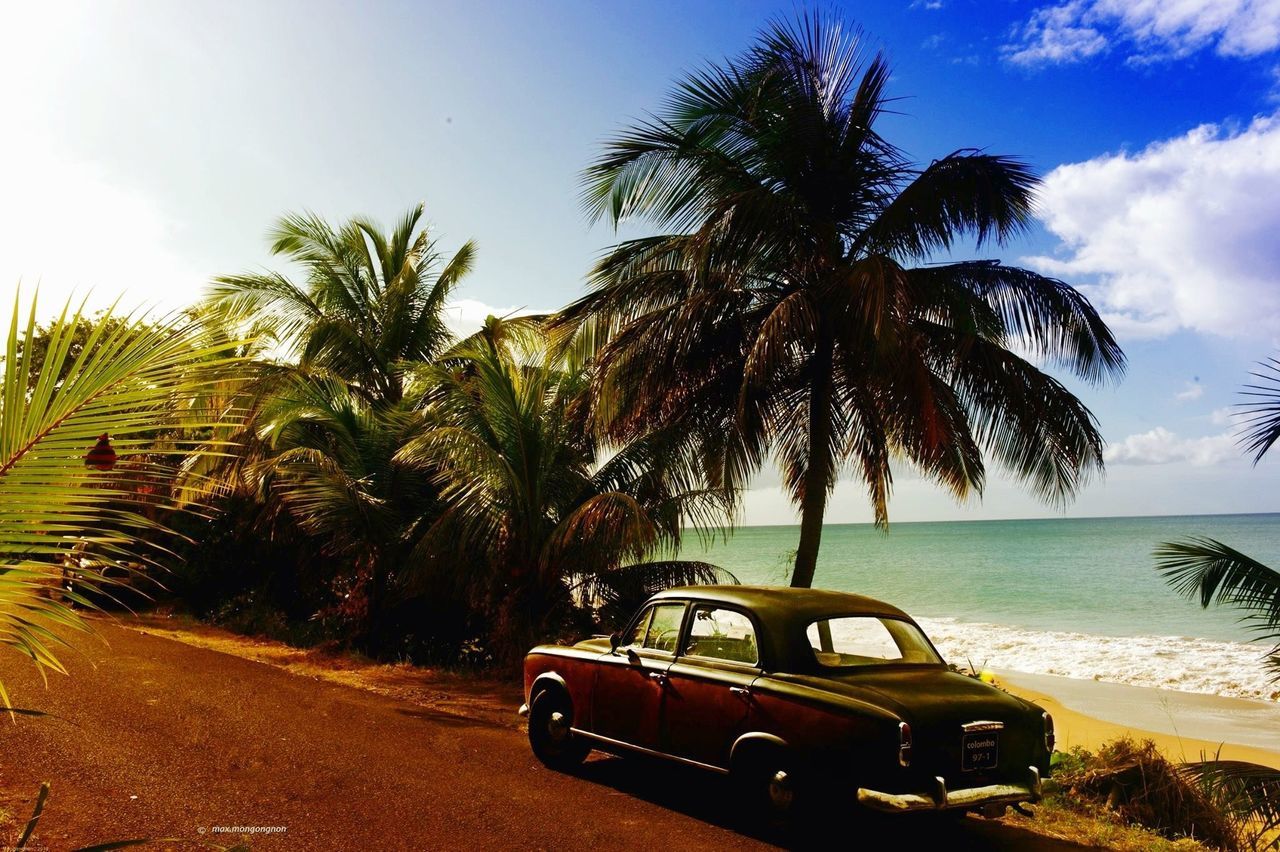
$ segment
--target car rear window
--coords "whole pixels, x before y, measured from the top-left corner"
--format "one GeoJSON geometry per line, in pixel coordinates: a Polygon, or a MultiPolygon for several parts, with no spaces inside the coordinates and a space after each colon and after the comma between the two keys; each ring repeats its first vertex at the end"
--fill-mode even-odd
{"type": "Polygon", "coordinates": [[[831,668],[854,666],[897,664],[915,664],[938,665],[942,662],[920,629],[911,623],[897,619],[872,616],[843,616],[815,621],[807,627],[806,636],[819,664],[831,668]]]}

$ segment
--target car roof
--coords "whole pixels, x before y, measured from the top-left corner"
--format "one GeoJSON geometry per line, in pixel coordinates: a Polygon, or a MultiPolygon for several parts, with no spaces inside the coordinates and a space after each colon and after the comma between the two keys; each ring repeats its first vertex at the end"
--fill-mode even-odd
{"type": "Polygon", "coordinates": [[[862,614],[910,619],[906,613],[894,606],[869,597],[831,590],[758,585],[699,585],[672,588],[656,594],[652,600],[679,598],[729,604],[750,610],[767,622],[781,620],[810,622],[830,616],[862,614]]]}

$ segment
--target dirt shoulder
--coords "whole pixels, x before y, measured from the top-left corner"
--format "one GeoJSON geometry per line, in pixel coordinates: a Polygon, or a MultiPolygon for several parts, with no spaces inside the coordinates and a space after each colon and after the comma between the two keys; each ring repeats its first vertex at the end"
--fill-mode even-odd
{"type": "MultiPolygon", "coordinates": [[[[0,849],[15,836],[43,780],[53,789],[32,850],[57,850],[134,837],[185,838],[157,848],[195,848],[202,839],[228,845],[244,836],[256,849],[333,849],[652,848],[655,842],[680,849],[772,848],[795,840],[748,829],[728,787],[717,778],[639,760],[595,757],[576,776],[550,772],[531,758],[516,716],[519,686],[405,666],[385,666],[305,651],[154,617],[118,623],[96,621],[101,639],[76,640],[77,653],[65,655],[71,677],[55,677],[45,689],[30,663],[13,654],[0,656],[0,675],[18,705],[50,712],[59,718],[23,718],[0,726],[0,849]],[[227,828],[258,828],[250,835],[227,828]]],[[[950,849],[1080,849],[1080,845],[1034,833],[1033,827],[969,819],[955,825],[895,822],[893,830],[915,849],[944,844],[950,849]]]]}

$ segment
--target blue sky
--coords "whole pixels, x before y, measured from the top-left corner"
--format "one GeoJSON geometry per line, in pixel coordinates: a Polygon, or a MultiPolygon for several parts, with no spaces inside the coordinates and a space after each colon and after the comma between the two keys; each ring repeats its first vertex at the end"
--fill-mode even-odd
{"type": "MultiPolygon", "coordinates": [[[[658,104],[681,71],[740,52],[771,17],[794,14],[793,3],[272,3],[99,2],[78,4],[0,3],[0,94],[8,118],[0,147],[0,294],[39,283],[46,308],[73,292],[165,309],[196,299],[209,276],[270,264],[262,237],[275,216],[305,207],[335,218],[363,212],[386,221],[422,200],[446,248],[476,238],[480,260],[454,311],[462,327],[495,310],[555,308],[582,292],[583,272],[615,235],[585,222],[577,203],[577,175],[609,133],[658,104]]],[[[1276,350],[1280,330],[1280,0],[1206,0],[1174,4],[1148,0],[920,0],[825,5],[863,28],[869,49],[884,48],[895,69],[891,87],[901,114],[886,118],[882,132],[922,162],[964,146],[1023,156],[1046,176],[1039,228],[1018,243],[984,253],[1049,272],[1081,286],[1113,320],[1132,361],[1119,388],[1080,388],[1111,444],[1107,480],[1091,487],[1066,511],[1084,515],[1280,510],[1276,460],[1251,468],[1233,447],[1229,410],[1252,363],[1276,350]]],[[[1029,516],[1055,514],[1003,480],[994,480],[983,503],[960,506],[903,471],[890,512],[895,520],[1029,516]]],[[[792,513],[766,471],[747,500],[746,522],[791,522],[792,513]]],[[[856,486],[842,485],[831,507],[833,521],[863,521],[870,516],[856,486]]]]}

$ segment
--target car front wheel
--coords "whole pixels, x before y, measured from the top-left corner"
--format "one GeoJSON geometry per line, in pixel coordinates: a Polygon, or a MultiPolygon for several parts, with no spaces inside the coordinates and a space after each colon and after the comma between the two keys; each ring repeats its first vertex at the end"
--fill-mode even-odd
{"type": "Polygon", "coordinates": [[[567,770],[581,764],[590,751],[590,747],[583,738],[575,736],[571,730],[573,718],[572,705],[568,698],[557,690],[545,690],[536,696],[530,708],[528,720],[528,734],[531,748],[535,756],[545,765],[552,769],[567,770]]]}

